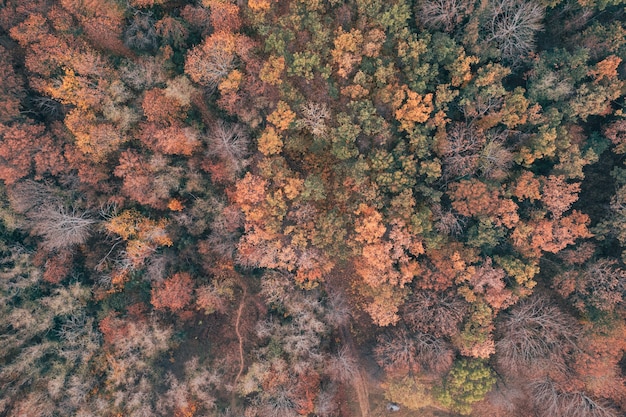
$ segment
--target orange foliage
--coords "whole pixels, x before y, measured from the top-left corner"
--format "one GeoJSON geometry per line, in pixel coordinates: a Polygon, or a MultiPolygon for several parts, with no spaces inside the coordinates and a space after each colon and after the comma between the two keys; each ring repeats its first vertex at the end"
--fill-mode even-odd
{"type": "Polygon", "coordinates": [[[590,70],[588,74],[594,78],[596,83],[605,78],[610,79],[614,79],[619,75],[617,70],[622,60],[622,59],[614,55],[610,55],[610,56],[601,61],[597,63],[594,69],[590,70]]]}
{"type": "Polygon", "coordinates": [[[513,195],[521,200],[527,198],[532,202],[541,198],[540,189],[541,184],[531,171],[524,171],[516,181],[513,190],[513,195]]]}
{"type": "Polygon", "coordinates": [[[163,310],[168,309],[172,311],[176,311],[181,310],[191,302],[193,289],[193,282],[191,276],[187,273],[177,273],[163,282],[154,286],[151,293],[151,302],[154,307],[159,310],[163,310]]]}
{"type": "Polygon", "coordinates": [[[193,417],[195,414],[197,410],[197,406],[194,402],[190,402],[183,408],[179,409],[175,411],[174,416],[175,417],[193,417]]]}
{"type": "Polygon", "coordinates": [[[470,265],[478,260],[475,249],[465,247],[461,242],[451,242],[437,249],[426,250],[426,254],[432,265],[420,276],[419,287],[425,289],[433,289],[439,291],[445,290],[455,283],[460,283],[468,280],[475,272],[475,267],[470,265]]]}
{"type": "Polygon", "coordinates": [[[123,320],[117,317],[114,312],[110,313],[101,320],[99,324],[99,328],[103,336],[105,343],[110,345],[114,345],[117,341],[125,338],[129,333],[128,324],[123,320]]]}
{"type": "Polygon", "coordinates": [[[508,228],[514,227],[520,219],[517,213],[518,206],[510,199],[500,198],[500,193],[496,190],[490,190],[485,183],[475,179],[470,180],[464,180],[450,185],[449,190],[450,196],[452,200],[452,207],[460,214],[464,216],[490,216],[496,225],[502,225],[508,228]]]}
{"type": "Polygon", "coordinates": [[[168,208],[172,211],[181,211],[185,208],[184,207],[180,200],[174,198],[170,200],[168,204],[168,208]]]}
{"type": "Polygon", "coordinates": [[[266,11],[270,9],[272,0],[249,0],[248,2],[248,6],[251,10],[258,11],[266,11]]]}
{"type": "Polygon", "coordinates": [[[571,206],[574,202],[578,200],[578,193],[580,190],[580,183],[575,183],[569,184],[565,182],[565,177],[561,175],[557,176],[551,175],[543,182],[542,196],[541,201],[552,214],[554,218],[560,218],[571,206]]]}
{"type": "Polygon", "coordinates": [[[267,156],[275,154],[279,154],[282,150],[283,145],[283,141],[279,133],[272,127],[268,126],[259,138],[257,147],[259,151],[263,154],[267,156]]]}
{"type": "Polygon", "coordinates": [[[164,90],[155,88],[145,92],[142,104],[143,112],[149,122],[162,123],[170,125],[184,118],[184,110],[180,102],[175,98],[171,96],[168,96],[164,90]]]}
{"type": "Polygon", "coordinates": [[[222,79],[228,75],[235,65],[235,57],[238,55],[244,59],[248,58],[249,52],[252,47],[252,41],[243,35],[238,35],[225,32],[217,32],[204,39],[204,42],[188,52],[185,67],[185,73],[189,75],[192,80],[202,85],[213,87],[217,85],[222,79]]]}
{"type": "Polygon", "coordinates": [[[331,52],[334,63],[338,68],[337,73],[341,78],[347,78],[354,68],[361,62],[362,58],[363,35],[359,29],[353,29],[347,33],[342,30],[342,28],[338,28],[334,42],[334,48],[331,52]]]}
{"type": "Polygon", "coordinates": [[[623,376],[619,364],[626,350],[626,340],[624,336],[626,327],[621,319],[602,329],[592,329],[583,341],[581,352],[576,357],[575,368],[585,385],[585,389],[595,396],[613,400],[623,408],[626,408],[626,380],[623,376]]]}
{"type": "Polygon", "coordinates": [[[233,3],[217,0],[204,0],[202,3],[210,8],[210,22],[215,32],[237,32],[241,27],[242,22],[239,13],[239,7],[233,3]]]}
{"type": "Polygon", "coordinates": [[[587,228],[590,220],[587,215],[574,210],[570,215],[562,218],[551,220],[546,219],[536,220],[526,223],[520,222],[512,233],[511,237],[516,248],[524,255],[532,258],[536,258],[540,256],[542,251],[553,253],[557,253],[569,245],[575,243],[576,239],[581,238],[588,238],[593,236],[587,228]]]}
{"type": "Polygon", "coordinates": [[[283,82],[281,77],[284,71],[285,67],[285,61],[284,57],[270,56],[265,63],[261,69],[259,73],[259,78],[264,82],[274,85],[279,85],[283,82]]]}
{"type": "Polygon", "coordinates": [[[165,127],[160,127],[153,123],[148,123],[142,124],[142,130],[140,134],[140,138],[142,142],[155,151],[168,155],[183,155],[190,156],[200,145],[200,141],[198,138],[197,131],[192,127],[185,126],[180,122],[176,122],[169,126],[165,127]]]}
{"type": "Polygon", "coordinates": [[[417,93],[412,91],[405,85],[396,93],[396,97],[394,97],[396,110],[395,117],[400,123],[400,128],[407,132],[411,132],[417,123],[425,123],[429,118],[433,110],[433,94],[429,93],[423,96],[417,93]]]}

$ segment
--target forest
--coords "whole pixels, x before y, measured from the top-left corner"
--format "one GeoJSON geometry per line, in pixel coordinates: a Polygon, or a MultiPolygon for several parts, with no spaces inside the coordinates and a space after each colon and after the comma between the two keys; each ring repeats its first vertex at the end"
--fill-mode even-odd
{"type": "Polygon", "coordinates": [[[626,0],[0,0],[0,417],[456,417],[620,417],[626,412],[626,0]]]}

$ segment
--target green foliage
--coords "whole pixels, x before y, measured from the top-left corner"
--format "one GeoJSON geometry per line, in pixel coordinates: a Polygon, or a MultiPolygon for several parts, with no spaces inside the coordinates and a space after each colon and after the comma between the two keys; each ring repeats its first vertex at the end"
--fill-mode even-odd
{"type": "Polygon", "coordinates": [[[471,359],[461,359],[456,362],[451,370],[445,378],[443,386],[437,394],[436,398],[441,404],[462,415],[470,415],[472,410],[472,404],[482,400],[491,389],[496,381],[494,373],[483,361],[471,359]]]}

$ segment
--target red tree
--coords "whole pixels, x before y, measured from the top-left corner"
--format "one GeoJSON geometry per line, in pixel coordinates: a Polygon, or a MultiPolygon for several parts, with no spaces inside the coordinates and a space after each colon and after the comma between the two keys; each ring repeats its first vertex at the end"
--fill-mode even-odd
{"type": "Polygon", "coordinates": [[[151,302],[156,309],[163,310],[168,309],[172,311],[180,311],[192,301],[193,283],[191,276],[187,273],[182,272],[174,275],[161,283],[154,286],[151,293],[151,302]]]}

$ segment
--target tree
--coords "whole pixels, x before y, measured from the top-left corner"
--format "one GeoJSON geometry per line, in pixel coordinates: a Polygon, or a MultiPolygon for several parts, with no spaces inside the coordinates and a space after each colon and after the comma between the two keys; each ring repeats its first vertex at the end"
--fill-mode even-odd
{"type": "Polygon", "coordinates": [[[498,333],[501,337],[496,344],[497,362],[507,373],[516,374],[523,372],[545,372],[556,365],[563,364],[566,355],[577,347],[577,329],[573,319],[562,312],[556,306],[550,305],[548,300],[539,297],[535,297],[516,304],[498,325],[498,333]]]}
{"type": "Polygon", "coordinates": [[[188,52],[185,64],[185,73],[189,75],[192,80],[202,85],[213,88],[235,68],[236,58],[236,44],[238,41],[238,37],[231,33],[219,32],[211,35],[204,40],[204,42],[188,52]]]}
{"type": "Polygon", "coordinates": [[[409,296],[402,309],[402,318],[412,330],[419,331],[439,337],[445,336],[450,337],[457,335],[460,331],[460,327],[463,320],[468,312],[468,304],[460,298],[449,292],[440,292],[420,290],[415,292],[409,296]]]}
{"type": "Polygon", "coordinates": [[[534,39],[535,33],[541,30],[544,13],[544,8],[540,5],[531,1],[521,0],[490,0],[489,5],[490,22],[487,27],[489,34],[487,40],[495,42],[498,46],[502,54],[503,58],[514,61],[523,57],[534,48],[534,39]]]}
{"type": "Polygon", "coordinates": [[[568,271],[555,278],[553,285],[562,296],[568,298],[574,306],[582,312],[591,312],[595,310],[609,313],[615,311],[616,307],[622,303],[626,292],[626,273],[614,259],[605,258],[589,263],[583,271],[576,270],[568,271]]]}
{"type": "Polygon", "coordinates": [[[248,154],[249,139],[242,126],[234,124],[230,125],[220,120],[207,136],[208,144],[207,155],[217,157],[233,168],[237,174],[247,166],[247,162],[245,158],[248,154]]]}
{"type": "Polygon", "coordinates": [[[418,21],[424,23],[426,26],[438,29],[442,29],[446,32],[452,32],[462,21],[464,17],[472,11],[473,7],[471,3],[464,0],[425,0],[418,9],[418,21]]]}
{"type": "Polygon", "coordinates": [[[34,181],[25,181],[16,185],[11,194],[12,207],[17,211],[27,215],[29,225],[33,233],[42,236],[44,240],[43,247],[49,250],[67,249],[76,245],[85,243],[91,233],[91,228],[97,222],[89,216],[88,212],[66,207],[59,196],[54,194],[54,190],[34,181]]]}
{"type": "Polygon", "coordinates": [[[580,190],[580,183],[573,183],[569,184],[565,182],[564,176],[558,176],[550,175],[544,182],[542,189],[542,194],[541,201],[552,214],[554,218],[558,219],[570,208],[572,204],[578,200],[578,194],[580,190]]]}
{"type": "Polygon", "coordinates": [[[156,285],[152,288],[151,297],[151,302],[154,307],[159,310],[169,310],[176,312],[184,308],[192,301],[193,283],[191,276],[188,273],[182,272],[175,274],[171,277],[156,285]]]}
{"type": "Polygon", "coordinates": [[[6,123],[18,117],[20,102],[25,95],[24,93],[23,82],[15,72],[12,63],[12,57],[9,51],[4,47],[0,45],[0,71],[3,75],[0,85],[0,123],[6,123]]]}
{"type": "Polygon", "coordinates": [[[477,402],[482,400],[491,389],[496,381],[493,371],[480,360],[475,360],[461,359],[455,363],[453,367],[444,380],[443,386],[437,394],[437,400],[443,405],[462,415],[470,415],[472,410],[472,405],[477,402]]]}
{"type": "Polygon", "coordinates": [[[374,352],[377,361],[389,374],[410,375],[423,371],[435,374],[440,374],[449,370],[454,358],[452,349],[446,342],[429,334],[420,332],[410,333],[403,329],[395,329],[379,337],[374,352]]]}

